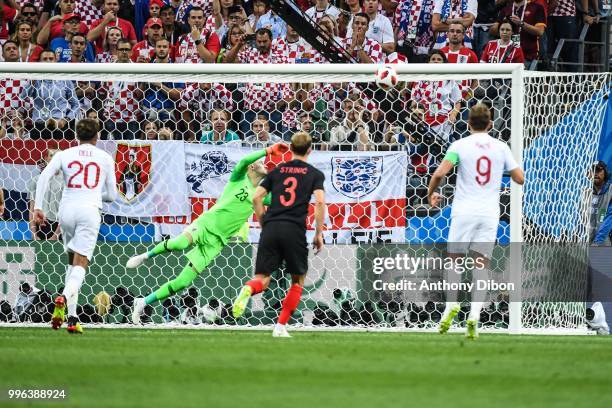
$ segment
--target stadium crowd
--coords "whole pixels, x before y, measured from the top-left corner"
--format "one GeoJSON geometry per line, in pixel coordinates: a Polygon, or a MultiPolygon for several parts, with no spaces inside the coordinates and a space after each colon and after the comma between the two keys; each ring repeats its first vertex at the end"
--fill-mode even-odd
{"type": "MultiPolygon", "coordinates": [[[[103,138],[180,140],[260,146],[288,139],[296,130],[311,132],[320,150],[358,150],[407,149],[416,168],[426,173],[449,142],[466,134],[465,111],[477,99],[499,100],[500,94],[490,95],[490,90],[499,86],[473,81],[421,81],[389,93],[353,84],[274,84],[270,83],[226,84],[101,82],[0,79],[0,138],[25,139],[74,139],[74,121],[86,116],[100,121],[103,138]]],[[[324,63],[327,59],[270,9],[269,0],[32,0],[0,0],[0,38],[3,62],[82,63],[324,63]]],[[[318,29],[333,37],[359,63],[471,63],[520,62],[533,70],[553,52],[559,38],[576,38],[580,24],[597,25],[602,9],[597,0],[530,0],[341,0],[334,4],[326,0],[295,0],[295,5],[318,29]]],[[[565,47],[564,60],[570,63],[577,55],[571,44],[565,47]]],[[[508,110],[500,109],[496,116],[507,116],[508,110]]]]}

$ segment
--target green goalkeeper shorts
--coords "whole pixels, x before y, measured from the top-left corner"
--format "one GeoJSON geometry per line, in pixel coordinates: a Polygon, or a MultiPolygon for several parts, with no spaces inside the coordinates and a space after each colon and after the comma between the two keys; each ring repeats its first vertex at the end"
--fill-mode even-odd
{"type": "Polygon", "coordinates": [[[197,220],[184,229],[192,236],[194,247],[185,254],[187,258],[197,272],[200,273],[216,258],[225,246],[221,239],[221,238],[207,230],[204,223],[198,223],[197,220]]]}

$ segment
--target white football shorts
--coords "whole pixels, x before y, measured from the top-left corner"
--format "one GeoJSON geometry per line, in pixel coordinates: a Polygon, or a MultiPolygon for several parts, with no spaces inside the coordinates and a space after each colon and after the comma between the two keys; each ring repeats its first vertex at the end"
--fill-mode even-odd
{"type": "Polygon", "coordinates": [[[499,222],[498,218],[461,215],[452,217],[450,227],[448,238],[448,253],[467,254],[469,250],[476,252],[490,259],[496,240],[499,222]]]}
{"type": "Polygon", "coordinates": [[[59,213],[59,220],[64,246],[64,250],[74,252],[86,257],[91,261],[97,241],[101,219],[99,209],[91,206],[65,206],[60,208],[59,213]]]}

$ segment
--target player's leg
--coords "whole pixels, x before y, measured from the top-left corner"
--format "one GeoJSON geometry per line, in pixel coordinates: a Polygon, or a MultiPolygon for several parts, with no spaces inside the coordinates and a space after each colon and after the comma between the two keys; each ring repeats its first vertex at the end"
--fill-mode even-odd
{"type": "Polygon", "coordinates": [[[291,287],[289,288],[285,297],[282,302],[281,312],[273,331],[273,337],[291,337],[291,335],[287,332],[286,325],[297,308],[301,299],[305,277],[305,273],[301,275],[291,275],[292,283],[291,287]]]}
{"type": "MultiPolygon", "coordinates": [[[[448,239],[448,250],[447,257],[452,260],[452,267],[445,270],[445,280],[450,285],[454,285],[461,282],[462,274],[462,269],[458,266],[468,249],[473,227],[471,222],[468,217],[452,217],[451,222],[448,239]]],[[[442,334],[446,333],[452,325],[454,319],[460,311],[460,306],[458,302],[458,290],[446,290],[446,303],[444,311],[441,318],[438,330],[442,334]]]]}
{"type": "Polygon", "coordinates": [[[176,237],[164,240],[156,245],[148,252],[131,257],[126,264],[126,268],[135,268],[139,266],[148,259],[167,252],[184,250],[190,247],[193,243],[192,233],[186,229],[185,231],[176,237]]]}
{"type": "MultiPolygon", "coordinates": [[[[66,210],[60,206],[59,217],[59,221],[62,234],[62,239],[65,251],[68,257],[64,282],[64,290],[71,274],[73,266],[73,257],[74,253],[69,249],[69,244],[75,235],[76,225],[75,212],[70,210],[71,209],[66,210]]],[[[52,327],[55,330],[59,329],[63,324],[66,318],[66,306],[65,289],[64,292],[55,299],[54,303],[55,303],[51,321],[52,327]]]]}
{"type": "Polygon", "coordinates": [[[246,309],[251,296],[253,296],[265,290],[269,286],[271,273],[279,269],[281,263],[282,255],[276,241],[275,235],[273,229],[264,227],[260,236],[255,267],[255,274],[253,278],[245,283],[233,303],[232,309],[232,313],[235,318],[241,317],[246,309]]]}
{"type": "MultiPolygon", "coordinates": [[[[54,308],[51,319],[52,327],[55,330],[59,329],[63,324],[65,320],[66,310],[66,299],[63,293],[54,300],[54,308]]],[[[64,282],[64,288],[70,276],[71,270],[72,272],[73,253],[69,251],[67,254],[68,258],[64,282]]]]}
{"type": "Polygon", "coordinates": [[[82,333],[83,330],[79,322],[77,313],[78,299],[87,268],[89,264],[89,260],[87,256],[74,252],[72,254],[72,268],[65,285],[63,295],[66,300],[68,320],[67,321],[67,329],[69,333],[82,333]]]}
{"type": "MultiPolygon", "coordinates": [[[[74,215],[70,224],[74,224],[74,234],[68,234],[65,241],[65,245],[72,267],[67,277],[63,294],[66,302],[68,321],[67,329],[69,333],[82,333],[83,330],[78,320],[77,309],[80,290],[85,277],[86,270],[93,255],[97,241],[100,223],[100,215],[98,211],[92,211],[88,208],[86,209],[71,209],[74,215]]],[[[62,224],[62,232],[64,236],[64,227],[62,224]]]]}
{"type": "Polygon", "coordinates": [[[176,278],[164,284],[156,290],[144,298],[138,298],[134,300],[134,306],[132,314],[132,321],[135,325],[140,323],[140,318],[146,306],[163,300],[175,294],[179,293],[191,285],[198,275],[207,268],[210,263],[216,258],[221,251],[224,245],[222,241],[214,235],[204,231],[202,235],[196,240],[197,246],[191,249],[186,255],[189,262],[176,278]]]}
{"type": "MultiPolygon", "coordinates": [[[[475,260],[474,264],[475,266],[472,270],[472,281],[477,289],[477,281],[486,280],[489,276],[489,266],[496,237],[498,224],[498,218],[481,218],[475,230],[470,247],[470,257],[475,260]]],[[[478,337],[477,329],[480,318],[480,314],[487,295],[487,291],[474,289],[471,294],[470,312],[467,321],[466,337],[473,339],[478,337]]]]}
{"type": "Polygon", "coordinates": [[[286,329],[286,325],[297,308],[301,299],[305,277],[308,269],[308,247],[304,231],[296,225],[285,223],[286,233],[283,233],[282,248],[287,272],[291,274],[292,284],[287,293],[282,303],[281,312],[273,332],[273,337],[291,337],[286,329]]]}

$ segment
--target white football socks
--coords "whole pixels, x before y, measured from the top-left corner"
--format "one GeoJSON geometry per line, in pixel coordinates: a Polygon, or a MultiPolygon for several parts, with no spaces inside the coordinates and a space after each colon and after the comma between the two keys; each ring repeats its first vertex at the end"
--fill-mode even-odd
{"type": "Polygon", "coordinates": [[[76,311],[78,302],[78,298],[81,286],[83,282],[85,274],[85,269],[80,266],[73,266],[67,278],[63,294],[66,298],[68,313],[68,315],[76,317],[77,315],[76,311]]]}

